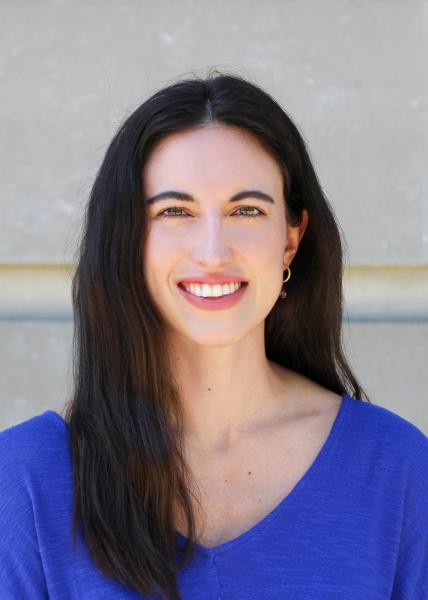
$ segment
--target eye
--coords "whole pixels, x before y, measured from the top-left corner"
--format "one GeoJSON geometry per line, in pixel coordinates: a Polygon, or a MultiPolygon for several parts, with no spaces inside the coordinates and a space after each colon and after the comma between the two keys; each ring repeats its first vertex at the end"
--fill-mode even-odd
{"type": "MultiPolygon", "coordinates": [[[[191,216],[187,213],[183,214],[166,214],[170,211],[184,211],[184,209],[179,207],[170,207],[159,213],[155,216],[167,218],[178,216],[176,217],[185,216],[191,216]]],[[[246,211],[257,211],[257,214],[240,214],[237,216],[257,217],[266,214],[259,209],[255,207],[247,206],[237,208],[235,212],[243,210],[246,211]]]]}
{"type": "Polygon", "coordinates": [[[257,217],[261,215],[264,215],[265,213],[259,209],[255,207],[248,206],[238,207],[237,211],[242,210],[250,210],[259,211],[255,214],[239,215],[237,216],[242,216],[257,217]]]}
{"type": "MultiPolygon", "coordinates": [[[[174,216],[183,216],[181,215],[176,215],[164,214],[167,213],[169,211],[175,210],[177,211],[181,211],[185,210],[179,207],[171,207],[166,209],[157,215],[159,217],[166,217],[166,218],[174,216]]],[[[188,214],[187,216],[189,216],[188,214]]]]}

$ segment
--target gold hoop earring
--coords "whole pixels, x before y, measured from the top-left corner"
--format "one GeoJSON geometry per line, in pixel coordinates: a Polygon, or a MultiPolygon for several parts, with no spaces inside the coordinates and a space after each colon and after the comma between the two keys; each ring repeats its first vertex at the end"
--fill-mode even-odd
{"type": "MultiPolygon", "coordinates": [[[[283,284],[287,282],[290,279],[291,275],[291,270],[289,266],[287,264],[286,269],[288,272],[286,277],[283,281],[283,284]]],[[[278,296],[283,299],[287,297],[287,294],[285,290],[283,288],[278,296]]]]}

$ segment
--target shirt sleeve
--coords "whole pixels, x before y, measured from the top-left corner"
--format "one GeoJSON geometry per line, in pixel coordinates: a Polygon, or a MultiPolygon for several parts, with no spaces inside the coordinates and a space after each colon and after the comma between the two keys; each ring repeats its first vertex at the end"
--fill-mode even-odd
{"type": "Polygon", "coordinates": [[[421,431],[417,430],[412,451],[409,458],[408,483],[405,495],[402,531],[391,600],[428,600],[428,439],[421,431]]]}
{"type": "Polygon", "coordinates": [[[0,599],[5,600],[28,599],[26,598],[49,599],[43,567],[38,545],[33,508],[31,497],[31,490],[26,483],[19,464],[19,458],[14,459],[13,453],[5,444],[6,440],[4,435],[0,433],[0,599]]]}

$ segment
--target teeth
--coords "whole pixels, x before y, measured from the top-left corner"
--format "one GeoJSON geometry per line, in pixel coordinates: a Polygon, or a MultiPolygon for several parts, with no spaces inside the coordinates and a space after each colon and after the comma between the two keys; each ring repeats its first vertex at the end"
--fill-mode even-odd
{"type": "Polygon", "coordinates": [[[235,282],[237,283],[223,284],[225,285],[216,284],[212,286],[207,284],[199,285],[201,284],[183,284],[186,290],[194,295],[201,297],[218,297],[231,294],[237,291],[241,287],[241,283],[235,282]]]}

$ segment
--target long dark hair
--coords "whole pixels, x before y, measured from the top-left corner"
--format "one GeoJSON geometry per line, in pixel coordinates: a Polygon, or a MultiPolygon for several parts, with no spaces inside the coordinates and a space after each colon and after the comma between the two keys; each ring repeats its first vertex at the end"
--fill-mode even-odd
{"type": "Polygon", "coordinates": [[[280,105],[258,86],[234,74],[213,72],[206,78],[194,77],[166,86],[140,105],[120,127],[109,146],[94,183],[87,206],[72,285],[74,320],[73,391],[64,415],[70,429],[74,485],[73,540],[80,526],[93,560],[106,575],[143,594],[161,592],[165,598],[180,599],[176,576],[195,551],[195,524],[191,501],[191,477],[184,460],[182,441],[183,422],[179,396],[169,363],[164,324],[143,277],[144,245],[148,224],[143,197],[142,168],[154,146],[167,135],[215,122],[242,128],[253,133],[276,159],[284,175],[284,200],[288,222],[298,225],[304,208],[309,212],[309,223],[292,265],[293,274],[287,286],[287,301],[278,301],[265,320],[266,358],[308,377],[336,393],[368,401],[345,358],[341,343],[342,303],[342,241],[334,214],[322,191],[301,135],[280,105]],[[174,506],[179,507],[187,522],[187,544],[178,548],[174,522],[174,506]]]}

